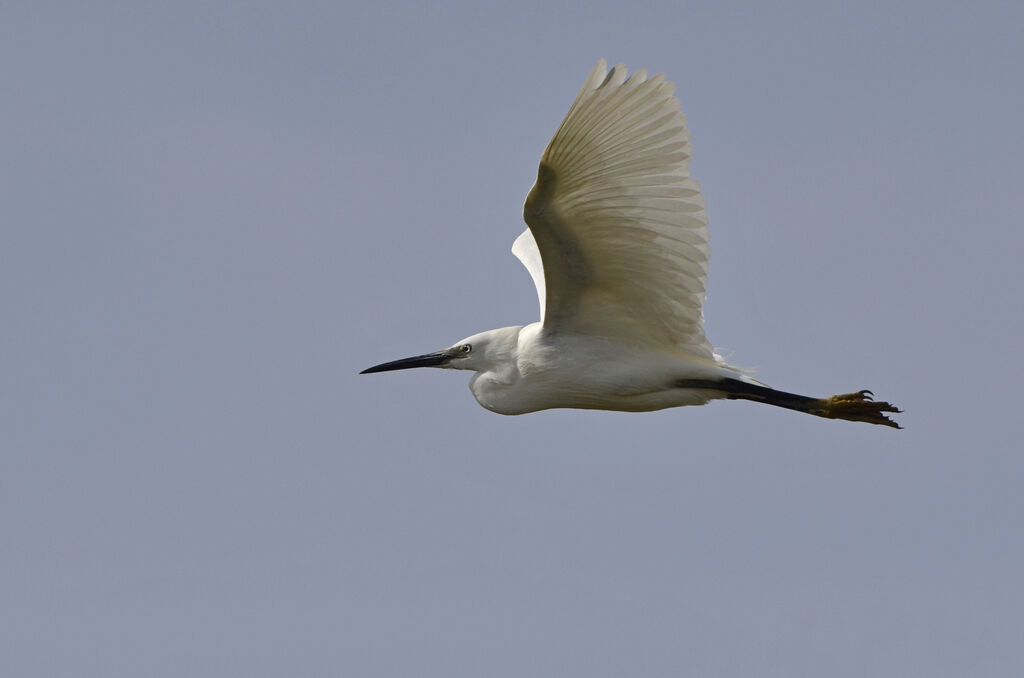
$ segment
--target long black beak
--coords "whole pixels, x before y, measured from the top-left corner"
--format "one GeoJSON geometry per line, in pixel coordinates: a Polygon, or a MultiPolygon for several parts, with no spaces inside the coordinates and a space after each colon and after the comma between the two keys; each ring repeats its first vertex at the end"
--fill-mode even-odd
{"type": "Polygon", "coordinates": [[[396,360],[377,365],[363,370],[360,374],[372,373],[413,368],[422,367],[438,367],[443,365],[450,361],[453,356],[448,350],[396,360]]]}

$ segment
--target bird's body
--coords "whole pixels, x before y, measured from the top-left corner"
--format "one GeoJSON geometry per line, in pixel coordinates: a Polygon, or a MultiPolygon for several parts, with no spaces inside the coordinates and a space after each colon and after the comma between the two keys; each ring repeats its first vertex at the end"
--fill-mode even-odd
{"type": "Polygon", "coordinates": [[[680,380],[691,379],[709,380],[728,376],[738,378],[743,376],[715,361],[703,365],[688,356],[624,345],[618,341],[599,337],[548,331],[538,322],[526,326],[501,328],[469,337],[464,342],[474,347],[465,367],[478,370],[470,382],[471,391],[482,406],[500,414],[513,415],[560,407],[630,411],[649,411],[679,406],[704,404],[714,397],[712,391],[679,386],[680,380]]]}
{"type": "Polygon", "coordinates": [[[898,426],[883,413],[899,411],[888,403],[872,401],[868,390],[821,399],[780,392],[763,385],[723,361],[705,337],[702,320],[709,253],[706,208],[698,183],[689,175],[690,138],[672,85],[659,75],[648,79],[642,70],[628,78],[622,64],[609,71],[602,59],[593,70],[542,157],[537,181],[527,197],[523,215],[529,227],[514,243],[513,252],[527,268],[536,285],[541,311],[541,322],[481,332],[439,352],[381,364],[363,373],[427,366],[474,370],[470,386],[479,404],[492,411],[512,415],[559,407],[631,411],[647,411],[702,403],[721,398],[754,400],[824,417],[898,426]]]}

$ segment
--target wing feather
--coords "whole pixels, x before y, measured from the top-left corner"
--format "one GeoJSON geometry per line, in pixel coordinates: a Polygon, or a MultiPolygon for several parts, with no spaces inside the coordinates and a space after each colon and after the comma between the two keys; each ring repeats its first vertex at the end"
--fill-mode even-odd
{"type": "Polygon", "coordinates": [[[705,203],[698,184],[689,174],[690,143],[686,123],[672,84],[659,75],[648,78],[645,70],[626,77],[626,67],[620,64],[609,71],[603,59],[594,68],[542,157],[537,180],[526,201],[524,216],[529,228],[517,241],[513,249],[530,271],[537,286],[544,326],[552,330],[609,337],[667,350],[684,351],[696,357],[714,359],[702,326],[709,251],[705,203]]]}

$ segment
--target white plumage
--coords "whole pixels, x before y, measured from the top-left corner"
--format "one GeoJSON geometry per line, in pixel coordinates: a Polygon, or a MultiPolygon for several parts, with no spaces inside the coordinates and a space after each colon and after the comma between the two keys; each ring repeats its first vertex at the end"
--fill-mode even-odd
{"type": "Polygon", "coordinates": [[[602,59],[594,68],[542,156],[537,181],[527,197],[523,215],[529,228],[516,239],[512,250],[528,270],[537,289],[542,321],[522,327],[508,327],[476,334],[442,351],[377,365],[363,373],[427,366],[474,370],[470,386],[480,405],[502,414],[517,414],[557,407],[640,411],[703,403],[718,398],[753,400],[824,417],[898,426],[883,413],[900,411],[863,391],[818,399],[770,389],[723,362],[708,343],[702,324],[709,255],[707,216],[699,185],[688,173],[692,145],[673,85],[660,74],[648,79],[644,70],[629,76],[621,63],[610,70],[602,59]]]}
{"type": "Polygon", "coordinates": [[[648,79],[642,69],[627,79],[625,65],[617,65],[609,73],[603,60],[596,65],[542,157],[537,182],[527,199],[523,215],[529,227],[512,251],[529,251],[531,234],[546,265],[538,271],[535,257],[521,257],[547,303],[541,315],[546,328],[581,334],[611,337],[646,346],[691,353],[697,358],[712,359],[712,351],[701,326],[709,257],[707,217],[699,185],[689,174],[690,143],[685,118],[673,93],[674,87],[660,75],[648,79]]]}

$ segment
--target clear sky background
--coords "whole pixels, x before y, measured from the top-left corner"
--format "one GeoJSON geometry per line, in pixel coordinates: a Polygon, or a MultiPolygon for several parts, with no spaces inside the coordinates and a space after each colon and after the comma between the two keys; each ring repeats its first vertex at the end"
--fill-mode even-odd
{"type": "Polygon", "coordinates": [[[1021,435],[1024,13],[1020,2],[667,3],[5,3],[0,12],[0,668],[2,676],[1007,676],[1024,674],[1024,455],[1021,435]],[[441,348],[473,332],[537,319],[531,280],[509,252],[540,154],[597,58],[669,74],[689,119],[695,152],[692,167],[708,198],[713,251],[706,314],[709,339],[774,387],[819,396],[867,387],[903,407],[905,431],[820,419],[754,404],[725,402],[648,414],[558,411],[508,418],[480,409],[465,386],[469,374],[424,370],[358,377],[371,364],[441,348]]]}

